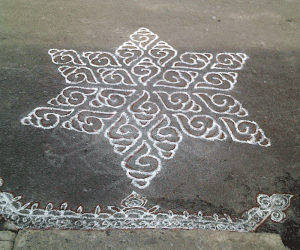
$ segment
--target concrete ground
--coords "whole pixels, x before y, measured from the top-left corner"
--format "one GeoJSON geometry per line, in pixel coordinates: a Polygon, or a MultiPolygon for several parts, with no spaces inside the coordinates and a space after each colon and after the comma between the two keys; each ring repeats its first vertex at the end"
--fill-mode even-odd
{"type": "MultiPolygon", "coordinates": [[[[262,214],[253,230],[258,234],[248,236],[259,243],[263,233],[271,233],[279,241],[274,234],[280,235],[284,245],[294,250],[299,245],[300,231],[300,189],[299,166],[300,159],[299,128],[300,19],[299,15],[300,5],[298,0],[228,1],[146,1],[122,0],[112,1],[80,0],[72,1],[2,0],[1,4],[0,21],[1,25],[0,40],[0,139],[1,147],[0,164],[1,188],[0,207],[15,196],[22,196],[21,203],[16,203],[20,213],[22,205],[30,203],[23,211],[57,211],[64,203],[67,210],[90,214],[99,206],[99,214],[109,212],[111,206],[121,208],[122,214],[130,210],[129,196],[133,191],[143,197],[134,199],[138,208],[151,214],[171,211],[180,217],[184,211],[197,216],[199,211],[208,216],[229,214],[231,218],[238,219],[257,206],[267,213],[264,218],[262,214]],[[99,51],[108,52],[120,61],[120,69],[130,73],[133,81],[140,83],[133,86],[103,83],[104,73],[110,67],[102,67],[99,73],[87,58],[80,57],[95,73],[102,75],[102,79],[87,78],[79,84],[74,77],[67,78],[67,67],[71,64],[64,63],[58,64],[50,49],[73,50],[78,53],[99,51]],[[160,72],[147,83],[133,70],[138,60],[129,65],[115,52],[124,43],[135,38],[132,34],[144,26],[158,36],[157,41],[166,41],[177,53],[165,65],[159,64],[159,60],[151,55],[150,49],[154,42],[146,49],[141,42],[139,50],[152,59],[160,72]],[[125,106],[111,108],[107,102],[96,108],[61,103],[55,106],[48,103],[67,87],[86,88],[88,83],[90,88],[111,88],[135,92],[127,97],[125,106]],[[162,80],[164,70],[174,70],[173,64],[186,52],[207,53],[201,57],[210,62],[202,71],[192,66],[180,68],[180,77],[193,80],[185,87],[174,87],[172,80],[156,88],[154,82],[162,80]],[[112,118],[99,120],[103,127],[95,134],[81,130],[72,123],[62,123],[80,111],[87,110],[115,113],[112,118]],[[123,113],[131,125],[127,128],[134,136],[129,139],[130,147],[121,153],[116,151],[124,149],[124,143],[113,139],[111,130],[123,113]],[[63,120],[49,129],[30,116],[39,107],[56,108],[63,120]],[[168,107],[157,92],[170,94],[176,91],[190,98],[192,108],[176,110],[174,103],[168,107]],[[238,77],[227,90],[203,84],[205,75],[212,72],[225,73],[226,78],[238,77]],[[204,115],[217,122],[210,135],[200,135],[194,122],[179,123],[185,119],[192,122],[192,117],[204,115]],[[221,111],[218,105],[205,104],[205,98],[219,93],[233,97],[235,107],[227,111],[221,111]],[[141,98],[145,91],[149,94],[148,104],[158,107],[155,114],[135,114],[131,104],[141,98]],[[166,133],[173,133],[172,142],[158,144],[159,140],[150,133],[160,120],[165,122],[166,133]],[[238,59],[229,67],[210,68],[218,62],[217,54],[231,52],[238,59]],[[250,121],[253,134],[247,137],[237,127],[229,126],[231,118],[237,122],[250,121]],[[140,152],[147,156],[144,160],[150,164],[134,169],[129,161],[140,152]],[[153,119],[144,126],[138,123],[146,117],[153,119]],[[285,201],[275,199],[274,195],[286,194],[285,201]],[[68,110],[76,110],[69,116],[62,113],[68,110]],[[172,153],[170,157],[163,156],[163,152],[172,153]],[[51,208],[46,205],[50,202],[54,204],[51,208]],[[159,210],[151,210],[157,205],[159,210]]],[[[43,239],[51,236],[61,244],[72,236],[83,244],[86,238],[97,244],[96,237],[106,237],[109,246],[112,232],[116,240],[125,237],[127,249],[136,249],[127,242],[134,240],[127,231],[86,232],[82,231],[32,231],[20,230],[16,239],[15,249],[21,249],[28,236],[28,249],[46,249],[43,239]]],[[[155,249],[160,234],[164,232],[164,244],[175,244],[173,249],[181,249],[184,240],[172,240],[175,236],[187,240],[197,249],[207,249],[195,245],[199,240],[198,231],[162,231],[158,225],[158,231],[144,231],[155,244],[149,247],[146,237],[139,249],[155,249]]],[[[244,234],[224,232],[227,249],[237,249],[229,237],[237,237],[235,241],[244,244],[244,234]]],[[[12,208],[0,213],[21,228],[35,228],[34,224],[14,220],[12,208]]],[[[11,233],[3,244],[11,245],[14,237],[11,233]]],[[[51,224],[53,228],[62,228],[57,224],[51,224]]],[[[137,229],[136,238],[142,232],[137,229]]],[[[117,63],[109,69],[118,68],[117,63]]],[[[112,244],[111,249],[119,249],[112,244]]]]}
{"type": "Polygon", "coordinates": [[[58,249],[126,249],[150,249],[169,249],[180,250],[184,249],[199,250],[214,250],[248,249],[250,250],[255,249],[266,250],[270,249],[283,250],[288,249],[283,244],[279,235],[263,233],[262,234],[246,233],[211,232],[195,230],[186,231],[174,230],[139,230],[119,231],[121,230],[103,232],[97,231],[61,231],[55,230],[51,231],[23,230],[17,236],[13,233],[8,231],[0,232],[0,249],[3,250],[47,249],[51,250],[58,249]]]}

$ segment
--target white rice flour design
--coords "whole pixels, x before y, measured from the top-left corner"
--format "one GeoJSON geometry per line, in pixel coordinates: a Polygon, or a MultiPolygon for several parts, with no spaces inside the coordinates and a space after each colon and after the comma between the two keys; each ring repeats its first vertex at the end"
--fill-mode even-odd
{"type": "Polygon", "coordinates": [[[196,84],[195,85],[195,89],[201,89],[201,88],[218,90],[222,90],[224,91],[233,89],[234,86],[237,81],[238,73],[234,72],[209,72],[205,74],[203,78],[204,82],[200,82],[196,84]]]}
{"type": "Polygon", "coordinates": [[[149,130],[148,134],[149,140],[153,141],[153,145],[158,151],[159,156],[165,159],[172,159],[175,153],[178,148],[178,146],[182,139],[182,135],[178,129],[176,127],[170,126],[170,119],[167,115],[163,115],[163,118],[161,119],[149,130]]]}
{"type": "Polygon", "coordinates": [[[163,80],[160,80],[156,82],[153,86],[163,86],[173,88],[183,89],[187,89],[189,86],[194,80],[198,75],[198,73],[194,71],[171,70],[170,70],[165,71],[165,72],[163,76],[163,80]]]}
{"type": "Polygon", "coordinates": [[[70,130],[74,130],[79,132],[83,132],[91,134],[97,134],[101,132],[103,128],[103,119],[110,119],[117,112],[101,112],[86,110],[80,110],[76,115],[72,117],[68,120],[62,123],[62,127],[70,130]]]}
{"type": "Polygon", "coordinates": [[[215,94],[211,96],[209,94],[205,93],[197,93],[193,95],[195,95],[199,97],[212,112],[220,114],[233,114],[239,117],[243,117],[248,115],[248,111],[243,108],[240,102],[239,102],[232,97],[232,96],[224,94],[215,94]]]}
{"type": "Polygon", "coordinates": [[[93,84],[98,84],[99,82],[94,73],[93,70],[87,67],[81,66],[83,67],[73,66],[62,66],[57,69],[61,72],[62,75],[65,79],[66,83],[71,84],[78,84],[84,82],[90,83],[93,84]]]}
{"type": "Polygon", "coordinates": [[[126,171],[127,176],[132,180],[132,184],[137,187],[142,189],[149,186],[150,182],[161,169],[161,160],[155,156],[150,154],[151,148],[149,144],[144,140],[141,145],[137,147],[137,149],[127,156],[121,163],[122,168],[126,171]]]}
{"type": "Polygon", "coordinates": [[[52,62],[56,64],[66,64],[71,63],[77,65],[86,65],[80,58],[79,54],[76,51],[72,50],[68,50],[64,49],[62,50],[54,49],[50,49],[48,52],[52,59],[52,62]]]}
{"type": "Polygon", "coordinates": [[[212,117],[205,115],[196,115],[189,118],[186,115],[178,113],[180,114],[175,114],[173,115],[177,120],[183,132],[188,135],[195,138],[202,138],[208,140],[224,140],[228,137],[227,136],[220,126],[217,123],[212,117]]]}
{"type": "Polygon", "coordinates": [[[128,107],[128,111],[132,113],[134,119],[137,124],[143,127],[146,127],[156,116],[160,111],[159,107],[153,102],[149,102],[150,96],[149,92],[145,91],[144,91],[142,95],[128,107]]]}
{"type": "Polygon", "coordinates": [[[132,95],[135,91],[135,90],[112,89],[110,88],[102,88],[97,94],[95,99],[91,100],[89,104],[90,104],[91,107],[100,107],[104,105],[105,106],[116,108],[122,107],[126,102],[126,97],[128,97],[132,95]]]}
{"type": "Polygon", "coordinates": [[[160,91],[154,91],[154,92],[159,98],[163,104],[166,109],[172,111],[196,112],[200,112],[201,111],[201,107],[192,100],[188,93],[182,92],[174,92],[170,94],[166,92],[160,91]]]}
{"type": "Polygon", "coordinates": [[[96,67],[116,67],[121,66],[118,62],[118,61],[113,54],[106,52],[84,52],[82,55],[88,59],[90,65],[96,67]]]}
{"type": "Polygon", "coordinates": [[[133,125],[129,124],[129,119],[126,113],[125,112],[121,114],[121,115],[107,130],[105,134],[105,137],[109,139],[110,144],[114,147],[114,151],[119,154],[122,155],[132,147],[138,140],[141,136],[142,135],[139,129],[133,125]]]}
{"type": "MultiPolygon", "coordinates": [[[[59,209],[54,209],[54,205],[50,203],[44,208],[40,208],[38,203],[21,203],[22,196],[16,196],[11,193],[0,190],[0,213],[3,217],[17,225],[19,229],[73,229],[96,230],[119,229],[166,228],[194,229],[211,230],[220,230],[244,232],[250,232],[255,230],[269,218],[274,222],[278,222],[282,223],[286,217],[285,211],[289,208],[293,195],[285,194],[274,194],[270,196],[263,194],[257,195],[257,202],[259,206],[252,208],[241,215],[241,218],[233,218],[226,214],[220,216],[217,214],[209,215],[205,215],[200,211],[196,214],[189,214],[186,210],[181,214],[177,214],[170,210],[167,212],[159,212],[159,206],[157,205],[150,208],[146,208],[147,199],[134,192],[121,201],[121,206],[108,206],[107,211],[102,211],[101,207],[97,205],[92,213],[85,213],[81,205],[74,211],[70,210],[67,202],[64,202],[59,209]]],[[[4,183],[0,176],[0,186],[4,183]]]]}
{"type": "Polygon", "coordinates": [[[187,53],[183,53],[180,57],[180,61],[178,61],[174,62],[172,67],[177,68],[183,68],[200,70],[205,68],[210,64],[211,60],[213,57],[213,55],[209,53],[201,53],[185,52],[187,53]]]}
{"type": "Polygon", "coordinates": [[[122,69],[104,69],[102,68],[97,71],[100,75],[102,79],[103,82],[109,85],[117,85],[121,84],[128,85],[137,85],[133,80],[126,70],[122,69]]]}
{"type": "Polygon", "coordinates": [[[160,67],[156,66],[150,58],[143,58],[142,60],[133,67],[131,71],[134,75],[138,76],[138,81],[142,84],[146,86],[149,81],[158,74],[160,73],[160,67]]]}
{"type": "Polygon", "coordinates": [[[246,54],[242,53],[220,53],[216,55],[216,60],[217,62],[213,64],[211,68],[214,69],[226,69],[237,70],[242,69],[245,63],[245,62],[248,58],[248,56],[246,54]]]}
{"type": "Polygon", "coordinates": [[[52,99],[48,101],[48,104],[56,106],[62,105],[63,106],[73,106],[75,107],[83,104],[87,99],[87,95],[92,95],[96,93],[98,89],[96,88],[92,88],[74,87],[66,87],[57,97],[52,99]]]}
{"type": "Polygon", "coordinates": [[[178,55],[177,51],[165,41],[159,40],[157,35],[146,28],[141,28],[130,36],[130,40],[124,43],[113,52],[97,51],[77,52],[71,49],[50,49],[48,53],[51,57],[53,63],[58,65],[58,69],[68,85],[56,97],[49,100],[47,107],[38,107],[21,120],[22,125],[30,125],[44,129],[51,129],[57,126],[70,130],[90,134],[103,134],[117,154],[124,157],[120,165],[125,170],[133,185],[138,188],[145,188],[149,186],[152,180],[160,171],[163,161],[174,157],[182,142],[187,136],[208,141],[224,141],[229,138],[236,142],[257,145],[266,147],[272,144],[257,123],[246,119],[248,112],[241,103],[228,93],[237,83],[238,71],[244,67],[248,56],[243,53],[222,53],[214,54],[210,53],[188,52],[178,55]]]}
{"type": "Polygon", "coordinates": [[[127,41],[129,42],[126,42],[122,45],[116,50],[116,55],[121,58],[123,58],[123,63],[128,66],[129,66],[134,62],[138,60],[144,53],[144,49],[143,51],[141,48],[131,41],[127,41]]]}

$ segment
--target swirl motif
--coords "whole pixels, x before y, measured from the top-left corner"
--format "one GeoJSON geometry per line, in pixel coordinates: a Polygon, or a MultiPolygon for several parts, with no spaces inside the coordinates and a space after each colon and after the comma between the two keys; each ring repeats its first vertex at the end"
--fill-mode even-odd
{"type": "Polygon", "coordinates": [[[196,84],[195,85],[195,89],[204,88],[209,89],[226,90],[232,90],[237,81],[238,73],[232,72],[207,72],[203,77],[204,82],[200,82],[196,84]]]}
{"type": "Polygon", "coordinates": [[[109,139],[109,143],[113,146],[115,152],[121,155],[128,151],[138,140],[141,136],[142,135],[140,131],[134,126],[130,124],[129,125],[129,120],[127,115],[124,111],[119,118],[107,129],[105,133],[105,137],[109,139]]]}
{"type": "Polygon", "coordinates": [[[137,193],[133,191],[131,194],[121,201],[121,205],[124,207],[125,211],[129,211],[127,210],[134,208],[139,208],[143,210],[143,211],[147,211],[149,210],[144,207],[146,205],[147,201],[147,200],[137,193]]]}
{"type": "Polygon", "coordinates": [[[131,71],[134,75],[138,76],[139,82],[146,86],[148,81],[149,81],[158,74],[159,74],[161,70],[160,67],[156,66],[152,61],[150,58],[143,58],[142,60],[131,69],[131,71]]]}
{"type": "Polygon", "coordinates": [[[98,72],[98,74],[99,72],[104,83],[111,85],[117,85],[122,84],[126,85],[135,86],[137,85],[129,74],[125,69],[99,69],[98,72]]]}
{"type": "Polygon", "coordinates": [[[139,146],[121,162],[122,168],[126,171],[126,175],[132,180],[132,184],[137,187],[141,189],[145,188],[149,186],[150,182],[156,175],[161,169],[161,163],[160,159],[155,156],[150,154],[151,148],[148,143],[144,140],[140,146],[139,146]]]}
{"type": "Polygon", "coordinates": [[[215,120],[211,117],[206,115],[196,115],[190,118],[183,114],[173,114],[173,115],[177,120],[183,132],[189,136],[197,138],[202,138],[208,140],[224,140],[228,137],[227,136],[222,130],[221,126],[217,124],[215,120]]]}
{"type": "Polygon", "coordinates": [[[248,115],[248,111],[242,107],[241,103],[239,102],[231,96],[230,95],[220,94],[209,95],[205,93],[194,93],[194,95],[199,97],[206,105],[212,112],[220,114],[230,114],[235,115],[239,117],[247,116],[248,115]]]}
{"type": "Polygon", "coordinates": [[[158,150],[158,154],[163,158],[166,159],[170,159],[174,157],[175,153],[178,148],[178,146],[182,139],[182,136],[178,129],[172,126],[170,126],[170,119],[167,115],[163,115],[163,118],[161,119],[149,130],[148,135],[149,139],[153,141],[154,143],[153,142],[154,147],[158,150]]]}
{"type": "Polygon", "coordinates": [[[158,106],[154,103],[150,101],[149,102],[150,97],[149,93],[146,91],[144,91],[140,98],[139,98],[135,101],[128,107],[128,111],[132,113],[135,120],[137,124],[143,127],[147,126],[155,117],[159,112],[160,110],[158,106]]]}
{"type": "Polygon", "coordinates": [[[99,83],[99,82],[95,76],[93,71],[89,68],[87,67],[83,67],[71,66],[73,67],[67,66],[62,66],[58,69],[60,73],[61,71],[62,76],[66,78],[65,79],[66,83],[71,84],[77,84],[85,81],[89,83],[95,84],[99,83]]]}
{"type": "Polygon", "coordinates": [[[85,52],[83,53],[83,57],[87,58],[89,62],[90,65],[96,67],[107,67],[105,66],[114,67],[119,67],[121,66],[118,61],[116,57],[112,54],[108,52],[102,52],[99,51],[95,52],[85,52]]]}
{"type": "MultiPolygon", "coordinates": [[[[92,212],[85,212],[83,206],[78,206],[76,210],[70,210],[68,202],[64,202],[55,210],[53,203],[48,203],[45,208],[41,208],[38,203],[26,203],[22,202],[22,196],[16,196],[12,193],[0,191],[0,213],[3,217],[17,225],[19,229],[31,228],[48,229],[77,229],[94,230],[117,229],[124,229],[165,228],[223,230],[243,232],[250,232],[255,230],[261,225],[270,217],[273,221],[282,223],[286,216],[285,211],[290,205],[290,201],[293,195],[287,194],[274,194],[270,196],[259,194],[257,199],[261,206],[252,208],[244,213],[240,218],[234,218],[226,214],[220,217],[216,214],[209,216],[204,216],[201,210],[196,214],[189,214],[186,210],[182,213],[164,212],[158,211],[160,206],[156,205],[150,208],[146,206],[147,202],[145,198],[133,191],[132,193],[122,200],[120,206],[108,206],[109,213],[102,211],[101,206],[97,205],[92,212]],[[260,200],[263,200],[271,206],[267,207],[260,200]],[[277,204],[283,204],[279,208],[277,204]]],[[[149,159],[143,159],[142,163],[151,162],[151,154],[149,159]]],[[[0,187],[5,182],[0,176],[0,187]]]]}
{"type": "Polygon", "coordinates": [[[47,129],[51,129],[55,127],[59,124],[60,120],[60,117],[65,117],[69,115],[73,112],[73,109],[69,110],[47,107],[40,107],[35,109],[31,112],[25,117],[21,119],[21,123],[24,125],[31,125],[40,128],[47,129]]]}
{"type": "MultiPolygon", "coordinates": [[[[47,129],[55,127],[61,122],[63,128],[89,134],[99,134],[107,122],[109,126],[105,133],[115,152],[122,155],[140,144],[142,136],[150,144],[143,144],[143,149],[147,155],[151,145],[160,159],[170,159],[174,156],[181,141],[183,133],[193,137],[209,140],[223,140],[227,139],[226,128],[234,141],[269,146],[270,141],[256,123],[244,120],[237,122],[225,117],[220,117],[222,121],[212,118],[219,115],[243,117],[248,115],[247,110],[242,107],[241,103],[229,95],[213,92],[205,93],[203,89],[227,91],[232,89],[236,83],[238,75],[235,70],[241,69],[249,56],[242,53],[218,53],[214,62],[212,53],[186,52],[178,55],[176,50],[166,42],[158,40],[158,36],[145,28],[141,28],[130,36],[130,40],[118,47],[114,53],[99,51],[89,51],[78,54],[75,50],[64,50],[53,49],[48,51],[53,63],[59,65],[59,71],[65,79],[65,83],[74,85],[66,87],[55,97],[47,103],[55,108],[37,108],[21,120],[22,124],[35,126],[47,129]],[[155,120],[160,111],[166,112],[159,119],[155,120]],[[73,109],[64,110],[57,107],[67,108],[77,107],[76,113],[73,109]],[[118,112],[119,114],[114,121],[108,121],[118,112]],[[171,120],[177,121],[179,125],[171,126],[171,120]],[[175,119],[166,115],[170,113],[174,114],[175,119]],[[213,117],[200,113],[209,112],[213,117]],[[219,70],[209,71],[208,67],[219,70]],[[134,125],[130,125],[131,118],[134,125]],[[135,95],[136,91],[141,94],[135,95]]],[[[58,158],[52,155],[53,161],[63,162],[64,158],[58,158]]],[[[148,185],[148,181],[136,185],[140,187],[148,185]]],[[[280,217],[279,213],[273,212],[273,218],[280,217]]]]}
{"type": "Polygon", "coordinates": [[[130,36],[131,40],[137,43],[141,48],[145,49],[154,41],[159,37],[148,29],[146,28],[140,28],[139,30],[135,32],[131,35],[130,36]]]}
{"type": "Polygon", "coordinates": [[[239,142],[243,143],[256,144],[266,147],[270,146],[272,144],[271,143],[270,139],[266,137],[264,133],[255,122],[246,120],[241,120],[237,122],[229,118],[223,117],[221,118],[220,118],[223,122],[228,130],[231,136],[233,141],[239,142]]]}
{"type": "Polygon", "coordinates": [[[287,209],[290,205],[290,201],[293,196],[294,195],[282,194],[274,194],[270,196],[262,194],[259,194],[257,198],[258,203],[261,205],[261,209],[264,211],[269,213],[272,220],[276,222],[280,222],[284,220],[286,216],[286,215],[283,211],[287,209]]]}
{"type": "Polygon", "coordinates": [[[66,87],[66,88],[62,90],[60,94],[55,98],[48,100],[48,104],[56,106],[60,105],[65,106],[78,106],[82,104],[87,100],[87,96],[95,94],[98,90],[95,88],[74,87],[66,87]]]}
{"type": "Polygon", "coordinates": [[[58,64],[67,64],[71,63],[77,65],[86,65],[81,59],[79,54],[74,50],[68,50],[64,49],[62,50],[54,49],[50,49],[48,52],[48,53],[51,57],[53,63],[58,64]]]}
{"type": "Polygon", "coordinates": [[[129,66],[134,62],[140,58],[144,53],[145,52],[133,43],[134,42],[129,41],[127,42],[126,42],[122,45],[116,50],[116,55],[117,55],[122,58],[123,58],[123,62],[128,66],[129,66]]]}
{"type": "Polygon", "coordinates": [[[239,70],[243,68],[243,66],[248,58],[249,58],[246,54],[242,53],[220,53],[216,55],[216,60],[217,62],[212,65],[211,69],[222,69],[235,70],[239,70]]]}
{"type": "Polygon", "coordinates": [[[174,48],[167,43],[163,41],[159,41],[159,42],[155,44],[153,48],[149,50],[149,54],[153,57],[158,59],[158,64],[162,66],[164,66],[175,57],[176,57],[177,53],[177,51],[173,49],[174,48]]]}
{"type": "Polygon", "coordinates": [[[62,127],[67,129],[70,130],[74,130],[78,132],[83,132],[89,134],[99,134],[102,130],[104,125],[102,120],[106,119],[110,119],[117,112],[101,112],[85,110],[80,110],[76,115],[72,117],[67,121],[63,122],[62,127]]]}
{"type": "Polygon", "coordinates": [[[177,61],[173,63],[172,67],[175,68],[180,68],[195,69],[200,70],[206,68],[209,63],[210,65],[211,60],[213,57],[213,55],[209,53],[202,53],[188,52],[184,52],[180,57],[180,61],[177,61]]]}
{"type": "Polygon", "coordinates": [[[126,100],[125,96],[126,97],[128,97],[132,95],[135,91],[136,90],[131,90],[113,89],[109,89],[103,88],[105,89],[100,90],[98,94],[97,93],[96,98],[90,101],[90,106],[95,107],[105,106],[117,108],[121,107],[125,104],[126,100]]]}
{"type": "Polygon", "coordinates": [[[161,86],[179,89],[187,89],[189,86],[194,80],[198,75],[198,73],[193,71],[172,70],[171,70],[168,70],[164,72],[163,76],[163,80],[160,80],[156,82],[153,86],[161,86]]]}
{"type": "Polygon", "coordinates": [[[167,110],[189,112],[187,111],[195,112],[199,112],[201,111],[201,107],[193,101],[187,93],[183,92],[175,92],[170,94],[166,92],[162,91],[154,91],[153,93],[157,94],[157,95],[167,110]]]}

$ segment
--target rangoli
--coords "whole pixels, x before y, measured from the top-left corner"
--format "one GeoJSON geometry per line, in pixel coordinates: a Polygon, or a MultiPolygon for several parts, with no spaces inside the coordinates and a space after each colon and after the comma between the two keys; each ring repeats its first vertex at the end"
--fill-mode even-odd
{"type": "Polygon", "coordinates": [[[53,63],[59,65],[59,70],[67,85],[55,98],[50,99],[46,107],[37,107],[21,120],[22,125],[30,125],[44,129],[52,129],[59,126],[65,129],[90,134],[102,134],[111,145],[114,152],[124,157],[120,164],[135,187],[142,189],[148,187],[151,181],[161,169],[164,161],[174,157],[182,141],[190,137],[210,141],[214,140],[223,141],[230,139],[236,142],[252,144],[266,147],[271,145],[270,141],[256,122],[246,119],[248,112],[239,101],[229,94],[236,84],[238,76],[238,71],[242,69],[249,57],[243,53],[220,53],[216,54],[193,52],[185,52],[178,57],[175,49],[166,42],[158,40],[158,36],[145,28],[141,28],[130,36],[130,40],[124,43],[113,53],[100,51],[79,53],[71,49],[50,49],[48,53],[51,57],[53,63]]]}
{"type": "MultiPolygon", "coordinates": [[[[167,212],[159,212],[159,206],[157,205],[150,208],[146,207],[147,200],[134,191],[131,194],[121,201],[121,206],[108,206],[107,211],[103,211],[99,204],[95,207],[93,213],[84,213],[83,206],[78,206],[75,212],[70,210],[67,202],[64,202],[59,209],[55,209],[53,203],[49,203],[44,209],[39,207],[39,203],[21,203],[22,196],[17,196],[8,192],[2,192],[0,189],[0,214],[10,221],[14,223],[21,229],[29,228],[40,229],[76,229],[95,230],[118,229],[166,228],[194,229],[211,230],[222,230],[244,232],[254,231],[256,229],[269,218],[275,222],[283,222],[286,217],[285,211],[290,205],[290,201],[293,195],[285,194],[274,194],[270,196],[263,194],[257,195],[257,201],[260,207],[254,207],[242,214],[241,218],[233,218],[226,214],[221,217],[217,214],[209,215],[205,215],[200,211],[196,214],[189,214],[186,210],[181,214],[177,214],[170,210],[167,212]]],[[[0,188],[3,183],[3,179],[0,176],[0,188]]]]}
{"type": "MultiPolygon", "coordinates": [[[[220,141],[232,140],[239,143],[245,143],[267,147],[272,144],[255,121],[247,120],[248,112],[230,93],[237,82],[238,73],[244,66],[249,57],[243,53],[210,53],[186,52],[178,56],[177,52],[170,44],[159,40],[157,35],[145,28],[141,28],[130,36],[130,40],[122,44],[114,53],[102,51],[90,51],[80,53],[71,49],[50,49],[48,53],[64,79],[67,86],[55,97],[49,100],[47,106],[36,108],[20,121],[24,124],[44,129],[52,129],[58,126],[64,129],[92,135],[102,134],[107,140],[115,153],[124,157],[120,164],[134,187],[141,189],[147,188],[163,166],[163,162],[174,157],[182,141],[190,137],[205,141],[220,141]]],[[[158,205],[148,208],[146,199],[134,191],[121,201],[121,206],[108,206],[107,210],[103,210],[99,205],[95,207],[93,213],[86,213],[81,205],[73,212],[66,201],[56,210],[51,202],[44,208],[40,208],[38,203],[22,203],[22,196],[17,196],[12,193],[0,191],[0,214],[21,228],[92,229],[101,230],[108,229],[167,228],[223,230],[246,232],[254,230],[269,218],[275,222],[282,222],[286,216],[284,212],[290,205],[291,195],[287,194],[257,195],[258,206],[251,209],[242,214],[241,218],[234,218],[225,214],[220,217],[216,215],[190,214],[186,211],[181,214],[172,211],[160,212],[158,205]]],[[[5,183],[0,176],[0,187],[5,183]]]]}

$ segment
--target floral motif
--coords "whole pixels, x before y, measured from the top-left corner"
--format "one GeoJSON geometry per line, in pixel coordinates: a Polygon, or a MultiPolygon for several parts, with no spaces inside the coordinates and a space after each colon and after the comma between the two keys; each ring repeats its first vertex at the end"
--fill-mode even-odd
{"type": "MultiPolygon", "coordinates": [[[[284,211],[290,206],[291,199],[294,195],[284,194],[274,194],[270,196],[263,194],[258,195],[257,200],[259,207],[255,207],[242,214],[241,218],[233,218],[226,214],[220,217],[217,213],[210,216],[206,216],[200,211],[196,214],[189,214],[186,210],[181,214],[177,214],[172,211],[164,212],[159,212],[159,206],[157,205],[150,208],[146,207],[147,200],[140,195],[134,192],[121,201],[121,206],[108,206],[108,212],[103,212],[99,204],[96,206],[93,213],[84,213],[83,207],[79,206],[75,211],[68,209],[69,206],[67,202],[62,203],[59,209],[54,209],[51,202],[44,208],[40,208],[38,203],[21,203],[22,196],[16,196],[8,192],[4,192],[0,190],[0,214],[8,220],[14,223],[21,229],[29,228],[40,229],[76,229],[95,230],[118,229],[164,228],[196,229],[211,230],[222,230],[244,232],[248,232],[253,231],[265,222],[269,218],[275,222],[283,222],[286,216],[284,211]]],[[[4,182],[0,176],[0,187],[4,182]]]]}
{"type": "MultiPolygon", "coordinates": [[[[124,156],[121,166],[136,188],[147,188],[151,181],[159,172],[162,167],[162,161],[173,158],[185,136],[208,141],[216,140],[224,141],[229,138],[236,142],[258,145],[266,147],[271,145],[270,139],[266,137],[263,131],[255,121],[246,120],[248,112],[241,103],[228,93],[237,83],[238,71],[244,67],[248,56],[243,53],[222,53],[214,54],[210,53],[186,52],[179,55],[173,47],[164,41],[160,41],[157,35],[146,28],[141,28],[130,36],[130,40],[124,43],[116,49],[115,53],[102,51],[90,51],[79,53],[71,49],[50,49],[48,53],[51,57],[53,63],[59,66],[58,70],[70,86],[65,87],[56,97],[49,100],[47,107],[38,107],[21,120],[22,125],[30,125],[45,129],[52,129],[60,124],[62,128],[89,134],[96,134],[103,133],[117,154],[124,156]]],[[[281,218],[281,214],[273,214],[274,218],[281,218]]]]}

